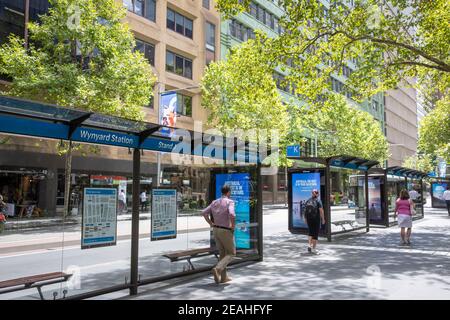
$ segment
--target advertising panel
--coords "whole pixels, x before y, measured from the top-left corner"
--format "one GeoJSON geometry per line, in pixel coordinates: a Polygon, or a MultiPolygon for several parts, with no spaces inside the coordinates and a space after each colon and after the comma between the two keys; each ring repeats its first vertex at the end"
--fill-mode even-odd
{"type": "Polygon", "coordinates": [[[369,216],[371,222],[379,222],[383,220],[382,214],[382,210],[381,187],[381,182],[380,178],[374,177],[369,177],[368,184],[369,202],[369,216]]]}
{"type": "Polygon", "coordinates": [[[152,189],[152,205],[151,228],[151,241],[155,241],[160,240],[176,238],[177,232],[177,189],[152,189]]]}
{"type": "MultiPolygon", "coordinates": [[[[304,207],[307,200],[311,198],[312,190],[317,189],[320,193],[320,173],[293,173],[291,178],[292,194],[292,209],[291,213],[292,217],[292,226],[295,228],[307,228],[304,215],[304,207]]],[[[322,199],[321,194],[320,197],[322,199]]]]}
{"type": "Polygon", "coordinates": [[[444,199],[443,198],[443,193],[444,193],[446,189],[448,184],[444,182],[433,182],[431,186],[432,190],[432,207],[439,208],[446,208],[446,203],[444,199]]]}
{"type": "Polygon", "coordinates": [[[217,199],[221,197],[221,190],[224,185],[228,185],[231,189],[231,198],[235,204],[236,221],[235,232],[235,237],[236,249],[251,249],[250,238],[250,230],[249,226],[250,222],[250,175],[247,173],[231,173],[229,174],[216,174],[216,197],[217,199]]]}
{"type": "Polygon", "coordinates": [[[90,248],[115,245],[117,236],[117,189],[113,188],[84,188],[82,224],[82,234],[81,245],[82,249],[86,249],[90,248]]]}

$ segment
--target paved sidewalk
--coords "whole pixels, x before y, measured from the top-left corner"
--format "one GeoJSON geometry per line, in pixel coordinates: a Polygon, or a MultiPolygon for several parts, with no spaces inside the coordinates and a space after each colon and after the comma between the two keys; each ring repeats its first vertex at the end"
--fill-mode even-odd
{"type": "Polygon", "coordinates": [[[166,285],[158,289],[140,288],[140,294],[136,297],[127,297],[123,299],[204,299],[208,300],[213,299],[450,299],[450,218],[445,210],[426,208],[426,218],[414,222],[411,248],[399,246],[399,227],[392,227],[388,229],[371,229],[370,233],[338,239],[332,243],[320,242],[321,254],[315,257],[306,253],[306,237],[297,235],[291,235],[288,231],[265,237],[264,261],[232,269],[230,273],[233,279],[232,284],[216,285],[210,274],[201,274],[166,285]]]}

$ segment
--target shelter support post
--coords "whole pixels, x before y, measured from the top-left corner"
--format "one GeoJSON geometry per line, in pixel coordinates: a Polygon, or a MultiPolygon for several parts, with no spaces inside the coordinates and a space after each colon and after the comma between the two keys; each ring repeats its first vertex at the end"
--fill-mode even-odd
{"type": "Polygon", "coordinates": [[[132,204],[132,219],[131,242],[131,253],[130,276],[130,295],[137,295],[138,291],[138,269],[139,247],[139,198],[140,176],[140,166],[141,154],[139,149],[135,148],[133,152],[133,171],[132,204]]]}
{"type": "Polygon", "coordinates": [[[68,149],[66,154],[65,169],[65,183],[64,202],[64,206],[63,217],[66,218],[69,214],[70,191],[71,183],[71,178],[72,156],[72,141],[69,141],[68,145],[68,149]]]}
{"type": "Polygon", "coordinates": [[[327,160],[327,164],[325,170],[325,202],[324,211],[326,222],[326,229],[328,243],[332,241],[331,234],[331,205],[330,201],[331,195],[331,170],[329,162],[327,160]]]}
{"type": "Polygon", "coordinates": [[[370,230],[370,224],[369,205],[369,198],[368,175],[368,171],[365,171],[364,178],[365,176],[365,194],[366,212],[366,232],[369,232],[370,230]]]}
{"type": "Polygon", "coordinates": [[[257,168],[257,213],[258,229],[258,233],[257,237],[258,241],[258,247],[259,261],[263,261],[263,216],[262,187],[261,165],[262,164],[258,163],[257,168]]]}

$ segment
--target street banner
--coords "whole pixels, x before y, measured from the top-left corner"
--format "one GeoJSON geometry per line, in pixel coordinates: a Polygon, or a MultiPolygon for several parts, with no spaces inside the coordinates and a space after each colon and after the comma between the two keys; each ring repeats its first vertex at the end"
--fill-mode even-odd
{"type": "Polygon", "coordinates": [[[229,174],[216,174],[216,199],[221,198],[221,190],[224,185],[228,185],[231,189],[231,198],[235,204],[236,222],[235,233],[235,241],[237,249],[251,249],[250,236],[250,176],[248,173],[233,173],[229,174]]]}
{"type": "Polygon", "coordinates": [[[176,238],[177,234],[177,189],[153,189],[151,200],[152,205],[151,218],[151,241],[153,241],[176,238]]]}
{"type": "Polygon", "coordinates": [[[84,188],[82,223],[82,231],[81,248],[86,249],[98,247],[115,245],[117,240],[117,188],[84,188]]]}
{"type": "MultiPolygon", "coordinates": [[[[307,225],[305,221],[304,213],[304,209],[306,202],[312,195],[312,190],[317,189],[320,193],[320,173],[293,173],[291,178],[292,194],[292,227],[297,228],[308,229],[307,225]]],[[[318,196],[321,198],[321,195],[318,196]]]]}
{"type": "Polygon", "coordinates": [[[164,136],[171,137],[175,129],[170,129],[176,127],[177,113],[177,92],[169,92],[161,95],[160,103],[159,120],[159,124],[168,127],[172,128],[163,128],[159,132],[164,136]]]}

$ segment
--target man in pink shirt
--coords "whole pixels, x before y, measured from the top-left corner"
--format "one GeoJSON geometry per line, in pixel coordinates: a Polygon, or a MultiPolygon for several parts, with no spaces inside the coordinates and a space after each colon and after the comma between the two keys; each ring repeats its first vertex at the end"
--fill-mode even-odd
{"type": "Polygon", "coordinates": [[[213,201],[207,208],[202,211],[203,216],[210,226],[213,227],[213,232],[216,244],[219,251],[219,261],[216,266],[212,269],[213,276],[216,283],[225,283],[232,280],[228,277],[226,268],[236,254],[234,239],[235,219],[235,210],[234,203],[230,198],[231,194],[231,190],[229,186],[225,185],[222,189],[222,198],[213,201]]]}

